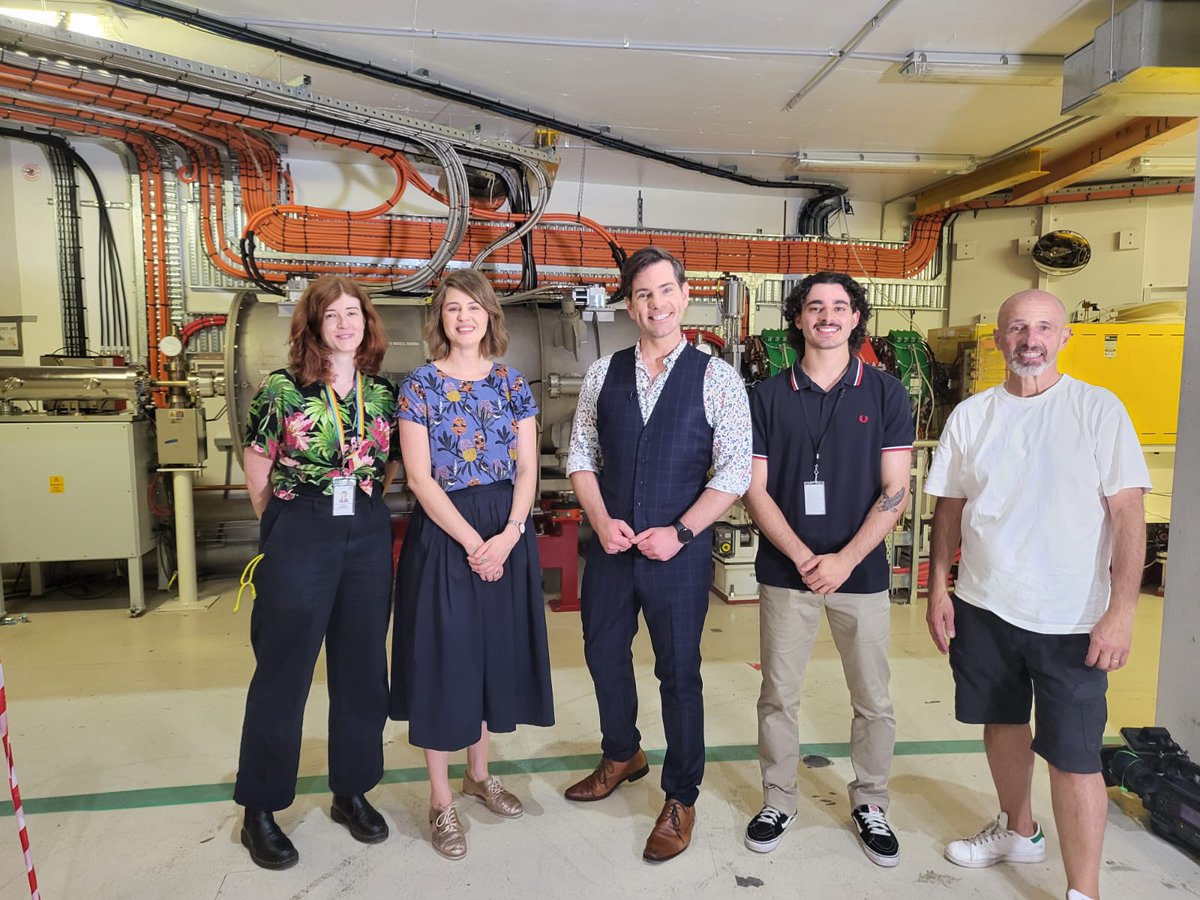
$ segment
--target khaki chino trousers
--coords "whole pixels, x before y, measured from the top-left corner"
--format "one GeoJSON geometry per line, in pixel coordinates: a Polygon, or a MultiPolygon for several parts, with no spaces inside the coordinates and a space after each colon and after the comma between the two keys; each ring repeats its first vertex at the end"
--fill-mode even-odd
{"type": "Polygon", "coordinates": [[[766,804],[791,815],[796,812],[798,797],[799,731],[797,718],[804,675],[819,627],[821,612],[825,612],[841,660],[853,711],[849,753],[856,778],[848,785],[851,808],[870,803],[887,810],[889,799],[887,785],[895,746],[895,720],[889,692],[890,670],[888,660],[890,625],[890,603],[887,591],[871,594],[836,593],[825,595],[791,589],[760,585],[760,627],[762,687],[758,703],[759,751],[766,804]]]}

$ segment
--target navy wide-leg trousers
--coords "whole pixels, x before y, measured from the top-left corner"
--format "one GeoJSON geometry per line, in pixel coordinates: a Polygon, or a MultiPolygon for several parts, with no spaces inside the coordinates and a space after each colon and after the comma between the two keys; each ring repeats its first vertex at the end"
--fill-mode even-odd
{"type": "Polygon", "coordinates": [[[234,800],[247,808],[276,812],[294,801],[301,746],[303,714],[320,648],[325,645],[329,699],[328,746],[329,784],[334,795],[364,794],[378,783],[383,773],[382,733],[388,710],[386,643],[392,582],[391,539],[388,510],[378,491],[372,498],[356,490],[354,516],[333,517],[331,497],[300,496],[288,501],[272,498],[261,522],[260,551],[264,555],[253,576],[257,594],[249,628],[257,665],[248,692],[234,800]]]}

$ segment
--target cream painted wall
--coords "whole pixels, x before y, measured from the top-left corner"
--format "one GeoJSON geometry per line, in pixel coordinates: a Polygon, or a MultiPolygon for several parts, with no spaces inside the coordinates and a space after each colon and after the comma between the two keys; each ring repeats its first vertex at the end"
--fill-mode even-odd
{"type": "MultiPolygon", "coordinates": [[[[643,223],[646,228],[701,230],[755,234],[779,234],[794,230],[794,203],[788,204],[788,193],[679,190],[588,182],[584,185],[583,214],[611,228],[636,228],[638,192],[642,193],[643,223]]],[[[393,190],[396,181],[390,169],[383,163],[355,156],[353,162],[343,161],[332,167],[327,160],[299,159],[289,160],[298,202],[361,210],[376,204],[393,190]]],[[[547,211],[573,214],[578,210],[579,184],[577,179],[560,178],[555,182],[547,211]]],[[[846,220],[851,236],[878,239],[879,204],[865,204],[846,220]]],[[[398,211],[415,214],[438,214],[444,209],[411,186],[404,195],[398,211]]]]}
{"type": "MultiPolygon", "coordinates": [[[[10,157],[10,166],[6,174],[11,185],[10,203],[6,209],[0,208],[0,217],[7,218],[13,230],[15,279],[9,278],[10,291],[15,286],[15,306],[9,314],[24,315],[24,363],[36,364],[39,354],[53,352],[61,346],[62,336],[55,230],[54,208],[50,202],[53,196],[53,180],[47,158],[38,146],[24,141],[5,141],[10,157]]],[[[4,358],[21,365],[15,358],[4,358]]]]}
{"type": "Polygon", "coordinates": [[[1143,290],[1151,286],[1179,286],[1185,284],[1191,229],[1192,194],[1154,198],[1136,198],[960,213],[951,228],[949,324],[968,324],[979,314],[992,314],[1006,297],[1020,290],[1039,287],[1057,294],[1071,311],[1085,300],[1106,308],[1143,301],[1143,290]],[[1029,255],[1017,255],[1018,238],[1037,236],[1056,229],[1071,229],[1089,238],[1093,257],[1086,268],[1075,275],[1050,277],[1038,272],[1029,255]],[[1117,235],[1123,229],[1135,232],[1137,249],[1118,250],[1117,235]],[[974,259],[960,259],[964,252],[973,253],[974,259]]]}
{"type": "Polygon", "coordinates": [[[18,176],[19,167],[13,165],[11,148],[12,142],[0,139],[0,259],[2,267],[6,274],[6,289],[0,292],[0,316],[20,315],[20,296],[19,285],[14,285],[15,268],[19,259],[16,238],[16,218],[5,213],[13,208],[13,178],[18,176]]]}

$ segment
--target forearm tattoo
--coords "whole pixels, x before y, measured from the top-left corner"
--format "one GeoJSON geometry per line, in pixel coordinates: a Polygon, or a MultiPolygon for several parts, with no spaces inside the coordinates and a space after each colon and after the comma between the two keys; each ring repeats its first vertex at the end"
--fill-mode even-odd
{"type": "Polygon", "coordinates": [[[882,512],[890,512],[898,509],[903,502],[907,491],[906,487],[901,486],[895,494],[889,496],[886,492],[882,493],[876,508],[882,512]]]}

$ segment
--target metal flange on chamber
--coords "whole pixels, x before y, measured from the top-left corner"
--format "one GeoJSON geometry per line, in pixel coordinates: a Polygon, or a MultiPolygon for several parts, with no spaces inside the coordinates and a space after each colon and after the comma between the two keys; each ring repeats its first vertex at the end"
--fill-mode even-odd
{"type": "MultiPolygon", "coordinates": [[[[578,307],[568,292],[560,303],[506,302],[505,312],[510,338],[508,350],[502,360],[524,374],[539,403],[540,452],[565,458],[579,386],[588,366],[600,357],[632,345],[638,338],[637,326],[620,310],[607,321],[578,307]]],[[[226,382],[230,433],[240,461],[248,405],[267,374],[288,365],[288,343],[292,304],[248,291],[235,295],[226,324],[226,382]]],[[[422,335],[428,308],[423,300],[374,298],[389,341],[381,372],[399,385],[406,375],[427,361],[422,335]]]]}

